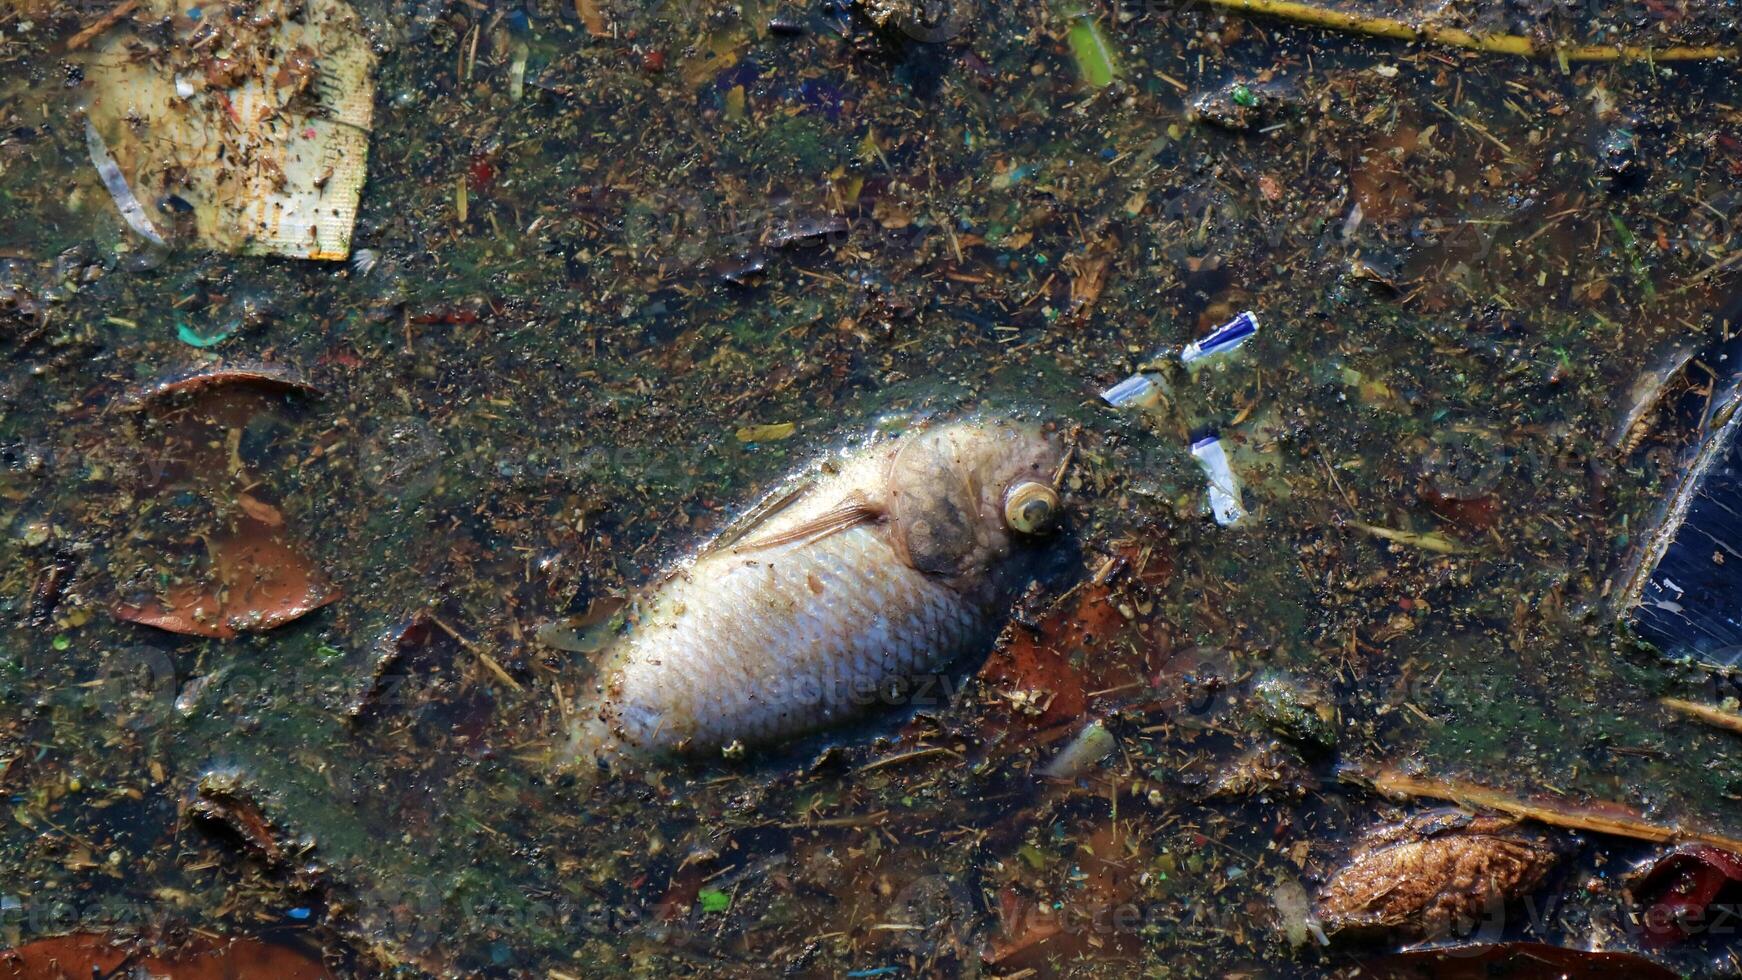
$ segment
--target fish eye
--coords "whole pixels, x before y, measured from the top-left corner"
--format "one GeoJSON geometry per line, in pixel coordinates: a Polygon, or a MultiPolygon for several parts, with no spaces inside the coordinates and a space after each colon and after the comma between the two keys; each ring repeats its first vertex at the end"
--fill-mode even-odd
{"type": "Polygon", "coordinates": [[[1037,534],[1049,529],[1058,516],[1062,506],[1058,493],[1048,484],[1032,481],[1024,481],[1011,486],[1005,496],[1004,519],[1010,529],[1023,534],[1037,534]]]}

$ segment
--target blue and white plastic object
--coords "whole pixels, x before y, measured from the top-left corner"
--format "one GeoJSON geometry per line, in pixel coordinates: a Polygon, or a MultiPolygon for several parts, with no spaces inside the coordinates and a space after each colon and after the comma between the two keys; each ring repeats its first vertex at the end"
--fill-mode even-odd
{"type": "Polygon", "coordinates": [[[1149,377],[1143,374],[1135,374],[1123,380],[1117,384],[1101,392],[1101,397],[1110,405],[1117,408],[1144,401],[1152,394],[1155,384],[1149,377]]]}
{"type": "Polygon", "coordinates": [[[1188,345],[1180,354],[1180,362],[1189,366],[1215,356],[1233,351],[1258,332],[1259,326],[1255,313],[1247,310],[1219,327],[1207,336],[1188,345]]]}
{"type": "Polygon", "coordinates": [[[1248,514],[1241,501],[1241,485],[1231,466],[1225,449],[1218,435],[1213,432],[1192,440],[1190,452],[1207,478],[1209,500],[1212,514],[1218,525],[1226,527],[1240,522],[1248,514]]]}

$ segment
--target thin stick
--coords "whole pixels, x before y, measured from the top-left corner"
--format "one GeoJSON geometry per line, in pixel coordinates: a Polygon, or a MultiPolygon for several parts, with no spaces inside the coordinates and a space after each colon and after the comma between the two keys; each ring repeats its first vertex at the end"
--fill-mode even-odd
{"type": "MultiPolygon", "coordinates": [[[[1434,799],[1452,802],[1466,807],[1492,810],[1558,827],[1660,843],[1700,842],[1742,854],[1742,840],[1674,825],[1656,823],[1626,812],[1600,812],[1560,801],[1534,802],[1511,796],[1500,790],[1459,780],[1442,780],[1410,776],[1390,769],[1366,769],[1356,766],[1347,768],[1340,774],[1344,780],[1367,786],[1383,795],[1399,799],[1434,799]]],[[[1620,810],[1619,804],[1602,804],[1620,810]]]]}
{"type": "Polygon", "coordinates": [[[1663,697],[1658,702],[1673,711],[1734,733],[1742,734],[1742,715],[1711,706],[1677,698],[1663,697]]]}
{"type": "Polygon", "coordinates": [[[1429,22],[1416,24],[1394,18],[1353,13],[1289,0],[1209,0],[1210,5],[1224,9],[1260,14],[1307,25],[1408,41],[1424,41],[1477,51],[1537,58],[1555,57],[1569,61],[1660,61],[1735,59],[1741,52],[1734,46],[1673,46],[1658,48],[1627,45],[1556,45],[1541,43],[1527,36],[1470,32],[1457,28],[1429,22]]]}
{"type": "Polygon", "coordinates": [[[430,614],[429,619],[464,648],[477,657],[487,669],[501,681],[517,692],[524,691],[523,687],[492,657],[472,641],[463,636],[437,616],[430,614]]]}
{"type": "Polygon", "coordinates": [[[75,51],[80,49],[138,7],[140,0],[125,0],[75,34],[68,42],[67,47],[68,51],[75,51]]]}

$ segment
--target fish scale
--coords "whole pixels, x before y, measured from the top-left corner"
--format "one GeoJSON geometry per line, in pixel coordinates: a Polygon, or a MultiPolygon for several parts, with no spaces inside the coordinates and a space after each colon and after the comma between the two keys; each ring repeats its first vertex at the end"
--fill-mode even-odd
{"type": "MultiPolygon", "coordinates": [[[[616,759],[716,752],[736,742],[766,745],[866,713],[900,684],[943,671],[989,631],[1003,588],[1011,547],[1002,525],[1001,488],[1017,477],[1046,477],[1060,454],[1036,430],[962,423],[862,450],[733,545],[704,553],[671,573],[645,602],[630,628],[604,656],[593,694],[581,703],[571,748],[576,758],[616,759]],[[901,472],[897,454],[915,438],[928,439],[917,479],[938,484],[921,488],[910,524],[942,513],[975,515],[991,526],[953,539],[963,569],[955,575],[919,570],[904,550],[902,497],[888,485],[901,472]],[[923,506],[936,495],[966,495],[995,484],[998,498],[951,501],[944,510],[923,506]],[[858,508],[875,515],[830,523],[858,508]],[[952,472],[949,463],[978,467],[967,474],[952,472]]],[[[930,559],[939,560],[938,534],[921,524],[930,559]]]]}

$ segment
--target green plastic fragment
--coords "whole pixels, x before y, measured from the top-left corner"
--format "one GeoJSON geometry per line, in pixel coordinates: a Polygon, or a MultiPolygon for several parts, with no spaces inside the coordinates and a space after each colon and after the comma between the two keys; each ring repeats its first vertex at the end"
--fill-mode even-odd
{"type": "Polygon", "coordinates": [[[53,649],[58,652],[63,652],[69,649],[71,645],[70,637],[65,634],[59,634],[53,638],[52,643],[53,649]]]}
{"type": "Polygon", "coordinates": [[[1069,45],[1083,80],[1093,88],[1102,88],[1111,84],[1118,72],[1110,45],[1094,19],[1086,14],[1079,13],[1068,34],[1069,45]]]}
{"type": "Polygon", "coordinates": [[[198,348],[205,348],[213,346],[228,338],[234,330],[221,330],[216,333],[208,335],[197,332],[184,320],[178,317],[176,321],[176,329],[178,339],[191,346],[198,348]]]}
{"type": "Polygon", "coordinates": [[[1232,94],[1233,102],[1242,107],[1253,107],[1257,105],[1258,99],[1255,93],[1248,86],[1241,84],[1234,88],[1232,94]]]}
{"type": "Polygon", "coordinates": [[[697,893],[698,901],[704,913],[721,913],[729,909],[731,902],[729,894],[721,890],[713,888],[703,888],[697,893]]]}

